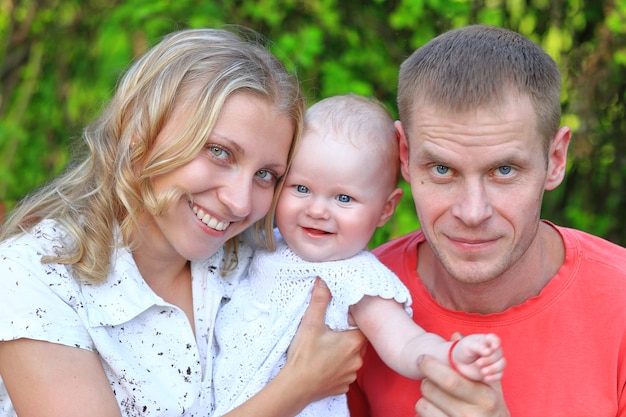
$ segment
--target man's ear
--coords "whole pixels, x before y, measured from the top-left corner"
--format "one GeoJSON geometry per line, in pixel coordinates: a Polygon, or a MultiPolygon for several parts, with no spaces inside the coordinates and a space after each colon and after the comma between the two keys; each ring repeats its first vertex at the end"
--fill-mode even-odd
{"type": "Polygon", "coordinates": [[[394,124],[399,143],[399,147],[400,167],[402,176],[406,181],[410,183],[409,176],[409,152],[407,138],[401,122],[399,121],[395,121],[394,124]]]}
{"type": "Polygon", "coordinates": [[[567,152],[571,137],[571,129],[565,125],[559,129],[555,135],[550,146],[548,157],[548,162],[547,175],[545,185],[545,190],[552,190],[559,186],[563,180],[565,175],[567,159],[567,152]]]}
{"type": "Polygon", "coordinates": [[[404,192],[401,188],[396,188],[391,192],[387,198],[382,211],[377,227],[380,227],[387,223],[388,220],[392,217],[394,213],[396,208],[401,200],[404,192]]]}

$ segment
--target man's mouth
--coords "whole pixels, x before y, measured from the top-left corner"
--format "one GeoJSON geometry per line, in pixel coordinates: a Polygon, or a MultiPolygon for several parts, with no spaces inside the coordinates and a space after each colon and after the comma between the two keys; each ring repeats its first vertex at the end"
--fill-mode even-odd
{"type": "Polygon", "coordinates": [[[202,209],[196,206],[193,206],[192,209],[196,216],[200,220],[210,228],[218,231],[222,231],[226,229],[230,224],[230,222],[220,221],[207,213],[202,209]]]}

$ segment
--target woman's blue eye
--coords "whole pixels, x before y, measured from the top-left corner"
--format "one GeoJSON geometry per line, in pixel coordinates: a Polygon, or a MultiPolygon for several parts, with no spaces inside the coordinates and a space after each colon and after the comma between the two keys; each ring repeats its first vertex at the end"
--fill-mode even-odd
{"type": "Polygon", "coordinates": [[[300,185],[296,185],[296,191],[300,193],[308,193],[309,191],[309,190],[306,186],[300,185]]]}
{"type": "Polygon", "coordinates": [[[344,203],[348,203],[352,201],[352,197],[349,196],[344,194],[341,194],[336,197],[336,198],[339,202],[344,203]]]}
{"type": "Polygon", "coordinates": [[[275,174],[272,172],[268,170],[260,170],[258,171],[257,172],[257,176],[263,180],[267,181],[271,181],[273,182],[276,178],[275,174]]]}
{"type": "Polygon", "coordinates": [[[230,156],[229,155],[228,151],[221,147],[216,145],[208,145],[207,148],[210,154],[214,157],[218,159],[226,159],[230,156]]]}

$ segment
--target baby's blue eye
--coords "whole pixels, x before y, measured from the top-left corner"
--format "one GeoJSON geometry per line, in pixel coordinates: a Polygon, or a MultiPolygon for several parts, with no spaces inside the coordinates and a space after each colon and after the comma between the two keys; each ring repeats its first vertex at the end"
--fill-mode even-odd
{"type": "Polygon", "coordinates": [[[349,196],[344,194],[341,194],[336,197],[336,198],[339,202],[344,203],[349,203],[351,200],[352,202],[352,197],[349,196]]]}
{"type": "Polygon", "coordinates": [[[300,193],[308,193],[309,191],[309,190],[306,186],[300,185],[296,185],[296,191],[300,193]]]}

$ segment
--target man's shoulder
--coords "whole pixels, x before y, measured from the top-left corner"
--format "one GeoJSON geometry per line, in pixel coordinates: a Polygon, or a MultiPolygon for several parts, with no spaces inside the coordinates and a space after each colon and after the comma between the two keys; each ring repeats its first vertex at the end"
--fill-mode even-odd
{"type": "Polygon", "coordinates": [[[393,239],[383,244],[372,250],[372,253],[386,264],[385,259],[391,258],[398,259],[403,253],[415,253],[415,250],[418,244],[425,241],[424,235],[420,229],[393,239]]]}
{"type": "Polygon", "coordinates": [[[556,227],[563,239],[566,247],[566,256],[577,258],[583,263],[592,263],[596,265],[603,265],[610,269],[614,269],[626,275],[626,248],[602,238],[580,230],[564,227],[556,227]]]}

